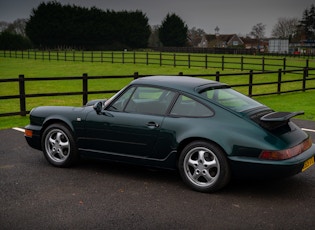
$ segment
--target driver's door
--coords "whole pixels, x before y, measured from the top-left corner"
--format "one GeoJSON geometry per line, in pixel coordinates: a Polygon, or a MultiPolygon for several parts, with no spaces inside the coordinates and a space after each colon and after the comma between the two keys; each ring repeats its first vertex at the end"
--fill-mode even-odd
{"type": "Polygon", "coordinates": [[[152,152],[160,131],[160,128],[164,119],[167,109],[175,93],[156,88],[149,87],[131,87],[123,92],[121,96],[106,107],[102,113],[98,114],[94,112],[89,113],[86,120],[86,131],[89,142],[89,147],[94,151],[102,153],[144,157],[149,156],[152,152]],[[168,95],[167,101],[160,98],[168,95]]]}

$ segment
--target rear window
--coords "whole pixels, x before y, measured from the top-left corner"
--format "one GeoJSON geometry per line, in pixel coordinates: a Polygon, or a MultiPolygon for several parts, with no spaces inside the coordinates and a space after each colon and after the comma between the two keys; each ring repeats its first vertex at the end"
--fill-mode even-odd
{"type": "Polygon", "coordinates": [[[202,90],[201,95],[223,106],[233,110],[237,112],[240,112],[259,107],[263,106],[262,104],[230,88],[221,88],[217,89],[212,89],[202,90]]]}

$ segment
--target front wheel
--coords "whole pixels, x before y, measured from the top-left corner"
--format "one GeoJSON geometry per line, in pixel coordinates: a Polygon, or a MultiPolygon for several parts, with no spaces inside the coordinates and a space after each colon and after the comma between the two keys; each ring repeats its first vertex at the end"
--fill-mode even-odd
{"type": "Polygon", "coordinates": [[[77,151],[75,142],[72,133],[64,125],[60,124],[53,124],[48,127],[45,130],[42,137],[42,147],[44,155],[48,162],[53,165],[59,167],[68,167],[74,164],[78,159],[77,151]]]}
{"type": "Polygon", "coordinates": [[[204,192],[213,192],[218,190],[225,186],[229,182],[230,178],[230,170],[228,162],[224,152],[216,145],[207,142],[201,141],[196,141],[187,145],[183,150],[180,155],[178,164],[179,172],[183,180],[188,186],[197,191],[204,192]]]}

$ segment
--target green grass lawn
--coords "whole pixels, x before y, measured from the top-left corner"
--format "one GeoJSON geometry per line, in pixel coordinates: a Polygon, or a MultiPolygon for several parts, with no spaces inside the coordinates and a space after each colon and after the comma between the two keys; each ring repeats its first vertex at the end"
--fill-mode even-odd
{"type": "MultiPolygon", "coordinates": [[[[135,71],[142,75],[176,75],[182,71],[184,75],[197,74],[213,74],[218,70],[222,73],[239,73],[239,70],[230,70],[220,71],[219,69],[198,67],[190,68],[182,66],[165,66],[127,63],[129,64],[90,62],[56,61],[7,58],[0,58],[0,79],[9,78],[18,78],[19,74],[24,74],[25,78],[74,76],[81,76],[84,72],[91,76],[107,76],[132,75],[135,71]]],[[[280,95],[255,97],[255,99],[269,106],[273,109],[279,111],[296,111],[305,110],[305,115],[299,117],[304,119],[315,120],[315,108],[314,103],[315,99],[315,95],[314,91],[308,91],[303,93],[293,93],[280,95]]],[[[82,90],[82,84],[80,80],[75,81],[54,81],[26,82],[26,94],[36,93],[69,92],[67,91],[76,92],[82,90]]],[[[27,98],[27,110],[40,105],[63,105],[78,106],[82,105],[82,96],[65,96],[61,97],[53,97],[31,98],[27,98]]],[[[130,82],[132,78],[128,79],[115,79],[89,80],[89,90],[118,90],[130,82]]],[[[0,117],[0,129],[25,126],[28,122],[28,117],[13,116],[15,117],[0,117]]],[[[18,82],[10,82],[8,83],[0,83],[0,95],[19,95],[18,82]]],[[[19,110],[19,104],[17,99],[0,100],[0,112],[14,112],[19,110]]],[[[239,84],[248,82],[248,77],[245,75],[237,77],[222,77],[221,81],[230,84],[239,84]]],[[[265,75],[255,78],[255,82],[268,81],[275,81],[277,74],[265,75]]],[[[277,89],[275,84],[270,86],[254,86],[254,93],[261,92],[259,93],[267,92],[272,88],[277,89]]],[[[107,98],[112,95],[89,95],[89,100],[99,98],[107,98]]],[[[282,87],[289,89],[295,88],[297,83],[289,83],[282,87]]],[[[242,93],[247,94],[247,87],[235,88],[242,93]]],[[[286,75],[286,79],[296,79],[297,75],[286,75]]],[[[314,81],[310,83],[315,85],[314,81]]],[[[303,59],[300,63],[304,63],[303,59]]]]}

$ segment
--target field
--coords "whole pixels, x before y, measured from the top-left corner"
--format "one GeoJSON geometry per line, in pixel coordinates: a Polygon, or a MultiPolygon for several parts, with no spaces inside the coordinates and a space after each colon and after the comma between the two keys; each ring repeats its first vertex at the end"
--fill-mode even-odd
{"type": "MultiPolygon", "coordinates": [[[[240,73],[240,70],[233,70],[233,66],[223,71],[219,68],[189,67],[182,65],[175,66],[171,65],[144,64],[99,62],[62,61],[52,60],[9,58],[0,58],[0,79],[13,78],[18,78],[19,74],[24,74],[26,78],[76,76],[81,76],[84,72],[91,76],[111,76],[128,75],[132,76],[135,71],[142,75],[176,75],[181,71],[184,75],[197,74],[215,74],[217,70],[223,73],[240,73]]],[[[255,97],[255,99],[265,104],[278,111],[297,111],[301,110],[305,111],[305,115],[298,117],[304,119],[315,120],[315,92],[313,90],[302,93],[293,93],[274,96],[267,96],[255,97]]],[[[38,81],[26,82],[26,94],[38,93],[78,91],[82,90],[82,84],[79,79],[78,81],[38,81]]],[[[27,98],[27,110],[40,105],[59,105],[82,106],[82,96],[64,96],[62,97],[53,97],[31,98],[27,98]]],[[[113,79],[93,80],[89,81],[89,90],[118,90],[130,82],[132,78],[128,79],[113,79]]],[[[9,128],[15,126],[25,126],[28,122],[28,117],[13,116],[15,117],[0,117],[0,129],[9,128]]],[[[18,82],[8,82],[6,83],[0,83],[0,96],[9,95],[19,95],[18,82]]],[[[0,100],[0,113],[19,111],[19,106],[18,99],[0,100]]],[[[219,80],[231,84],[242,84],[248,81],[248,77],[224,77],[219,80]]],[[[256,82],[265,81],[275,81],[277,74],[267,74],[255,79],[256,82]]],[[[272,87],[277,86],[255,86],[253,94],[267,92],[272,87]]],[[[291,65],[305,65],[305,59],[298,60],[296,58],[292,60],[288,59],[287,63],[295,63],[291,65]]],[[[99,98],[107,98],[112,95],[89,95],[89,100],[99,98]]],[[[247,88],[244,87],[236,89],[247,95],[247,88]]],[[[291,83],[284,86],[289,89],[294,88],[296,83],[291,83]]],[[[310,60],[310,67],[315,67],[315,60],[310,60]]],[[[294,79],[297,77],[293,75],[285,77],[289,79],[294,79]]],[[[231,55],[227,60],[235,58],[231,55]]]]}

